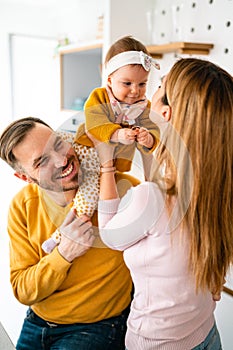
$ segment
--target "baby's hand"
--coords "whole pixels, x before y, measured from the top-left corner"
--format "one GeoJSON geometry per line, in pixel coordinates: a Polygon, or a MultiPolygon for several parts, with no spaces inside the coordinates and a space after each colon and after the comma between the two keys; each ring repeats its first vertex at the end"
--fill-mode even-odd
{"type": "Polygon", "coordinates": [[[154,143],[154,139],[152,135],[150,133],[146,128],[140,127],[142,128],[137,129],[137,136],[136,141],[141,145],[149,149],[153,147],[154,143]]]}
{"type": "Polygon", "coordinates": [[[132,144],[135,140],[136,134],[137,136],[137,131],[132,129],[124,128],[117,130],[118,132],[118,142],[119,142],[126,145],[132,144]]]}

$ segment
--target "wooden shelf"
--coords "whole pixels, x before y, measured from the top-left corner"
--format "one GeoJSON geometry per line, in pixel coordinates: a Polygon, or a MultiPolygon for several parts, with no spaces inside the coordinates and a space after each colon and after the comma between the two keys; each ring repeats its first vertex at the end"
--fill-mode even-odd
{"type": "MultiPolygon", "coordinates": [[[[165,44],[157,45],[147,45],[147,48],[150,53],[158,58],[162,58],[164,54],[173,52],[183,54],[189,54],[208,55],[210,50],[215,46],[209,43],[203,43],[181,42],[173,42],[165,44]]],[[[98,41],[87,43],[81,44],[77,46],[77,44],[64,46],[58,50],[61,55],[72,53],[84,51],[90,51],[98,49],[102,49],[103,45],[102,40],[98,41]]]]}
{"type": "MultiPolygon", "coordinates": [[[[84,42],[80,44],[75,44],[64,46],[59,49],[60,63],[60,75],[61,87],[60,91],[61,109],[70,110],[75,109],[76,99],[85,99],[96,86],[101,86],[102,80],[101,67],[102,63],[103,41],[101,40],[97,40],[90,42],[84,42]]],[[[162,58],[164,54],[173,52],[175,53],[186,54],[207,55],[214,46],[213,44],[201,43],[177,42],[160,45],[147,45],[147,48],[151,55],[156,58],[162,58]]]]}
{"type": "Polygon", "coordinates": [[[80,53],[83,52],[81,51],[90,53],[93,51],[95,52],[97,49],[102,50],[103,44],[102,40],[97,40],[92,42],[80,44],[78,45],[76,44],[64,46],[59,49],[59,54],[62,55],[73,53],[80,53]]]}
{"type": "Polygon", "coordinates": [[[232,296],[233,298],[233,290],[225,286],[224,285],[223,290],[224,292],[232,296]]]}
{"type": "Polygon", "coordinates": [[[175,52],[173,53],[187,54],[204,55],[208,55],[210,50],[215,46],[213,44],[205,43],[201,43],[181,42],[173,42],[171,43],[159,45],[147,45],[147,48],[151,55],[156,58],[162,58],[163,54],[170,53],[175,52]]]}
{"type": "MultiPolygon", "coordinates": [[[[165,44],[157,45],[147,45],[148,50],[153,57],[162,58],[163,54],[170,53],[175,52],[173,53],[187,54],[208,55],[210,50],[215,46],[209,43],[204,43],[182,42],[173,42],[165,44]]],[[[81,45],[77,46],[77,44],[72,45],[68,45],[61,48],[59,50],[60,55],[78,52],[84,51],[84,52],[88,51],[90,52],[97,49],[102,49],[103,45],[102,39],[99,41],[95,41],[91,43],[85,43],[81,45]]]]}

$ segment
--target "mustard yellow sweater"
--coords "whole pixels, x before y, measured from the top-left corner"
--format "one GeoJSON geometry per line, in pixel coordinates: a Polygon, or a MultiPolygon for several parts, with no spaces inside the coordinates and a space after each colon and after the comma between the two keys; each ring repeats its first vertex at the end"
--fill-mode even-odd
{"type": "MultiPolygon", "coordinates": [[[[97,139],[103,142],[109,142],[113,133],[122,127],[119,124],[115,123],[115,117],[112,109],[110,103],[106,88],[103,87],[94,89],[85,103],[85,124],[80,125],[77,131],[75,141],[88,146],[92,146],[91,142],[85,134],[85,128],[97,139]]],[[[149,115],[151,104],[149,100],[147,107],[143,112],[136,120],[136,125],[144,127],[150,131],[155,140],[153,148],[149,149],[136,143],[136,142],[130,145],[125,145],[118,143],[115,152],[116,166],[117,170],[124,172],[130,170],[136,147],[137,149],[144,154],[151,154],[157,146],[159,138],[159,130],[153,122],[149,119],[149,115]]]]}
{"type": "MultiPolygon", "coordinates": [[[[9,210],[8,229],[10,240],[10,278],[14,294],[18,301],[26,305],[31,305],[36,314],[48,321],[62,324],[79,322],[84,323],[94,322],[120,314],[129,304],[132,284],[129,272],[124,263],[122,253],[105,247],[98,236],[92,248],[84,255],[69,263],[61,256],[56,248],[51,254],[44,253],[41,247],[42,243],[49,237],[62,222],[71,207],[62,208],[57,205],[35,184],[28,184],[14,197],[9,210]]],[[[127,175],[117,174],[121,196],[132,185],[138,184],[137,180],[127,175]]],[[[93,217],[93,224],[97,226],[97,213],[93,217]]]]}

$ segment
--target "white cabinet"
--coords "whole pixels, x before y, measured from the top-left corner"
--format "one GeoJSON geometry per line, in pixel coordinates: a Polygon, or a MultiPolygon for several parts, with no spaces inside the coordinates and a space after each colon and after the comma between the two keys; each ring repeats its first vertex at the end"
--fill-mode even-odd
{"type": "Polygon", "coordinates": [[[90,93],[95,87],[101,86],[102,80],[101,74],[102,58],[102,42],[98,41],[86,45],[82,45],[77,47],[68,46],[59,51],[60,59],[60,90],[61,94],[60,103],[62,110],[81,110],[83,104],[90,93]]]}

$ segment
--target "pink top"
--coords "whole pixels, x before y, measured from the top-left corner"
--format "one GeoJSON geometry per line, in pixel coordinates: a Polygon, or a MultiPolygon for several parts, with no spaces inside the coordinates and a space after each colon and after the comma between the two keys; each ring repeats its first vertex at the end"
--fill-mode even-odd
{"type": "MultiPolygon", "coordinates": [[[[214,315],[215,303],[210,292],[196,294],[194,277],[188,272],[188,252],[189,248],[188,231],[181,234],[179,226],[171,232],[163,195],[155,183],[146,182],[129,190],[125,197],[120,201],[119,199],[99,201],[99,226],[102,239],[107,246],[117,250],[124,250],[124,257],[126,264],[130,270],[134,283],[135,291],[128,322],[128,331],[127,340],[130,345],[130,334],[146,338],[157,349],[171,350],[190,349],[201,343],[207,336],[214,323],[214,315]]],[[[146,345],[143,349],[147,349],[146,345]]]]}

